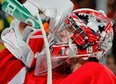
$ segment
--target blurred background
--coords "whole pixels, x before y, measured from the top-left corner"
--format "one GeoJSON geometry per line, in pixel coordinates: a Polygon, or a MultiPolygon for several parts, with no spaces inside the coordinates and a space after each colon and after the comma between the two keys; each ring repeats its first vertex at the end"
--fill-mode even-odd
{"type": "MultiPolygon", "coordinates": [[[[107,65],[108,68],[112,70],[112,73],[113,71],[116,75],[116,50],[115,52],[116,48],[116,0],[72,0],[72,1],[74,4],[74,9],[83,8],[90,8],[98,10],[104,10],[107,15],[112,21],[114,25],[113,24],[114,34],[113,46],[111,50],[109,51],[108,52],[105,57],[104,59],[106,60],[102,61],[103,64],[107,65]]],[[[1,33],[5,28],[9,27],[10,23],[13,19],[14,18],[10,16],[1,10],[1,3],[5,2],[3,1],[5,0],[0,0],[0,35],[1,33]]],[[[1,51],[5,48],[1,39],[0,40],[0,51],[1,51]]],[[[27,0],[17,0],[21,3],[23,3],[27,0]]]]}

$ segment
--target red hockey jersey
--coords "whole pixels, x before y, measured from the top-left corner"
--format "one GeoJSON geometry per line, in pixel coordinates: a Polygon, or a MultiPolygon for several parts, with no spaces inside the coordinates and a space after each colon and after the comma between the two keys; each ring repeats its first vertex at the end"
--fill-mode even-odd
{"type": "MultiPolygon", "coordinates": [[[[89,62],[85,64],[77,70],[71,74],[69,75],[56,74],[55,72],[53,75],[53,84],[116,84],[116,78],[115,76],[108,68],[101,64],[93,62],[89,62]]],[[[27,73],[26,80],[25,79],[25,84],[46,84],[47,82],[46,76],[40,77],[35,77],[33,74],[33,72],[29,72],[31,73],[27,73]]]]}
{"type": "MultiPolygon", "coordinates": [[[[108,68],[101,64],[93,62],[89,62],[83,65],[78,69],[76,71],[69,75],[65,75],[56,73],[53,73],[53,84],[116,84],[116,78],[115,76],[108,68]]],[[[5,50],[0,53],[0,84],[6,84],[13,79],[13,77],[25,66],[20,62],[22,61],[20,61],[14,57],[13,56],[6,48],[5,50]]],[[[42,76],[34,76],[34,69],[30,70],[32,71],[27,72],[25,80],[25,83],[23,84],[46,84],[47,82],[47,77],[46,75],[42,76]]]]}

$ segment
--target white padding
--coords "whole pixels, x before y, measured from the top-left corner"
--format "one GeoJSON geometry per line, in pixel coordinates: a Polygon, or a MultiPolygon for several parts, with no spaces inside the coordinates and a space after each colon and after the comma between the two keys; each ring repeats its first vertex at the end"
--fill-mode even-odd
{"type": "Polygon", "coordinates": [[[57,15],[59,16],[63,14],[66,15],[70,14],[73,9],[74,5],[73,4],[70,0],[27,0],[36,6],[38,8],[43,11],[47,10],[45,9],[53,8],[57,10],[57,15]]]}
{"type": "Polygon", "coordinates": [[[39,14],[39,11],[37,10],[40,10],[31,3],[27,1],[23,4],[26,9],[35,17],[36,17],[36,13],[38,12],[39,14]]]}

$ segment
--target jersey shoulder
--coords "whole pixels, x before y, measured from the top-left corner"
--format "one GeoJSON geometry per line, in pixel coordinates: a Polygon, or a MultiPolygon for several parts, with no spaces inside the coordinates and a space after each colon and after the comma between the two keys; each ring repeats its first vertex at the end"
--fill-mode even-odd
{"type": "Polygon", "coordinates": [[[71,74],[60,83],[63,84],[63,83],[66,84],[116,84],[116,78],[114,74],[106,67],[103,65],[99,63],[91,62],[89,62],[85,64],[81,66],[81,67],[71,74]]]}

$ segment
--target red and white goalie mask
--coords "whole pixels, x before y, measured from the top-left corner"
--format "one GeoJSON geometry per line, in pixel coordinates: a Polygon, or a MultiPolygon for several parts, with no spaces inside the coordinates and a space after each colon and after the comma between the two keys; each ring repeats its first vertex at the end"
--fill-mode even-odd
{"type": "MultiPolygon", "coordinates": [[[[50,47],[52,63],[52,69],[53,69],[61,65],[65,62],[70,63],[68,60],[68,59],[75,58],[81,58],[86,60],[90,57],[96,57],[98,60],[111,48],[112,44],[113,36],[113,32],[112,25],[113,25],[109,18],[105,15],[103,11],[98,11],[91,9],[77,9],[79,10],[74,10],[64,22],[63,26],[58,29],[54,36],[53,43],[50,47]]],[[[36,66],[35,75],[40,75],[46,72],[47,70],[47,66],[46,51],[45,48],[42,52],[37,54],[37,59],[36,66]]]]}

